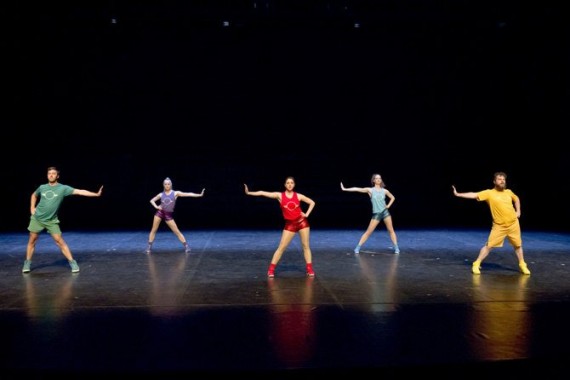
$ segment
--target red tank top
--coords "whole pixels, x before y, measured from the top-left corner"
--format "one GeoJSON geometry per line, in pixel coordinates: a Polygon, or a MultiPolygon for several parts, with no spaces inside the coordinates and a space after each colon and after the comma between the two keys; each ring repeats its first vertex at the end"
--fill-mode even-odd
{"type": "Polygon", "coordinates": [[[282,192],[281,197],[281,207],[284,219],[287,220],[298,220],[301,216],[302,211],[300,206],[300,202],[295,191],[290,199],[286,196],[286,192],[282,192]]]}

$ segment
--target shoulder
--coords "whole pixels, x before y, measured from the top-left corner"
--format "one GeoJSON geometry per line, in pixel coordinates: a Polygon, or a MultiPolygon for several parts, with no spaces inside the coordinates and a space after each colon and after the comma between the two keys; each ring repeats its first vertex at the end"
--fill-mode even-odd
{"type": "Polygon", "coordinates": [[[485,200],[489,198],[496,190],[494,189],[486,189],[484,190],[483,190],[476,192],[477,198],[479,200],[485,200]]]}

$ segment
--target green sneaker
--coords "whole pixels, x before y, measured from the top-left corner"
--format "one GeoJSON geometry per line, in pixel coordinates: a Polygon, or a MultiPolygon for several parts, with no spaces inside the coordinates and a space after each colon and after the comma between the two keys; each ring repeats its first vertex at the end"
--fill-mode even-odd
{"type": "Polygon", "coordinates": [[[23,273],[27,273],[31,271],[31,260],[25,260],[22,271],[23,273]]]}
{"type": "Polygon", "coordinates": [[[79,267],[76,261],[74,260],[70,260],[69,263],[71,267],[71,271],[74,273],[76,273],[80,271],[79,267]]]}

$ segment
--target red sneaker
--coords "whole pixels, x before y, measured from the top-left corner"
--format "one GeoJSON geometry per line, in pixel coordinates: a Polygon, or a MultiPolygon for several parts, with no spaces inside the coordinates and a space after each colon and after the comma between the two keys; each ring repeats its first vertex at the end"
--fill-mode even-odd
{"type": "Polygon", "coordinates": [[[312,277],[316,276],[312,266],[312,263],[306,265],[306,272],[307,276],[312,277]]]}
{"type": "Polygon", "coordinates": [[[268,278],[274,278],[275,274],[275,269],[276,265],[274,264],[270,264],[267,274],[268,278]]]}

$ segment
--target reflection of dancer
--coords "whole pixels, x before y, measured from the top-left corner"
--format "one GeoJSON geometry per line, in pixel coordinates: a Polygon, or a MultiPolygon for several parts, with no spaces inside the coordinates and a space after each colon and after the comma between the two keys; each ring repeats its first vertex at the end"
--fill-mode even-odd
{"type": "Polygon", "coordinates": [[[533,322],[535,322],[530,313],[508,307],[497,307],[496,302],[487,302],[491,300],[503,300],[507,303],[512,302],[523,304],[529,302],[529,291],[527,287],[530,276],[510,276],[502,277],[499,284],[493,276],[472,276],[473,291],[471,292],[474,304],[478,305],[476,310],[472,310],[473,315],[469,315],[465,320],[468,326],[465,330],[474,332],[466,340],[470,349],[470,356],[478,360],[489,361],[505,359],[505,353],[509,352],[517,358],[527,358],[532,354],[534,343],[534,333],[533,322]]]}
{"type": "Polygon", "coordinates": [[[147,246],[146,253],[151,253],[153,243],[158,229],[162,220],[164,220],[167,225],[178,238],[183,245],[186,253],[190,252],[190,248],[184,236],[179,229],[173,217],[176,201],[178,197],[202,197],[206,189],[202,189],[201,193],[185,192],[172,190],[172,181],[168,177],[163,180],[163,191],[152,198],[150,202],[157,211],[154,216],[152,228],[149,234],[148,244],[147,246]],[[160,200],[160,205],[155,203],[160,200]]]}
{"type": "MultiPolygon", "coordinates": [[[[186,263],[188,260],[189,255],[179,255],[174,263],[170,256],[154,255],[147,255],[149,266],[149,273],[152,287],[150,293],[150,310],[152,314],[161,315],[176,315],[180,306],[180,301],[188,290],[185,282],[189,280],[185,273],[186,263]]],[[[163,333],[161,330],[161,342],[164,338],[163,333]]]]}
{"type": "MultiPolygon", "coordinates": [[[[72,276],[62,277],[54,281],[50,281],[49,285],[44,282],[44,279],[39,279],[33,276],[24,276],[26,288],[25,296],[28,314],[29,317],[39,321],[43,324],[48,325],[53,322],[57,322],[62,317],[69,311],[73,293],[73,285],[78,276],[72,276]]],[[[52,327],[45,326],[44,331],[49,331],[52,327]]]]}
{"type": "Polygon", "coordinates": [[[381,174],[373,174],[371,179],[372,187],[352,187],[346,188],[341,181],[340,185],[342,190],[349,192],[358,192],[368,194],[371,200],[372,206],[372,216],[367,229],[362,235],[357,245],[354,250],[355,255],[359,253],[361,246],[365,243],[381,221],[383,221],[389,233],[396,254],[400,253],[396,234],[393,227],[392,218],[390,212],[387,210],[391,207],[395,200],[393,194],[384,187],[384,183],[380,175],[381,174]],[[387,205],[385,198],[389,197],[389,202],[387,205]]]}
{"type": "Polygon", "coordinates": [[[472,265],[472,272],[475,274],[480,274],[480,267],[482,262],[494,247],[503,247],[504,239],[507,238],[512,246],[518,259],[521,272],[527,275],[531,275],[524,260],[520,225],[519,220],[521,213],[520,201],[519,197],[510,190],[506,188],[506,181],[507,175],[503,172],[495,172],[493,182],[495,188],[476,192],[472,192],[458,193],[454,185],[452,188],[455,196],[480,201],[484,201],[488,203],[491,213],[493,222],[491,231],[485,245],[481,248],[478,256],[472,265]]]}
{"type": "Polygon", "coordinates": [[[314,277],[306,277],[304,285],[299,284],[298,279],[289,278],[275,279],[268,279],[268,289],[271,301],[270,307],[271,313],[269,332],[273,342],[272,346],[281,361],[289,368],[303,368],[316,354],[317,331],[316,320],[317,312],[313,302],[313,287],[314,277]]]}
{"type": "Polygon", "coordinates": [[[32,193],[31,198],[30,211],[31,215],[28,230],[30,231],[25,260],[22,272],[26,273],[31,271],[31,262],[39,235],[44,229],[48,231],[63,254],[69,262],[72,272],[79,272],[79,266],[73,257],[70,249],[62,236],[59,224],[58,213],[60,207],[65,197],[72,195],[78,195],[92,197],[99,197],[102,193],[103,186],[101,186],[98,192],[93,192],[86,190],[77,189],[70,186],[59,183],[59,170],[55,167],[49,167],[47,173],[48,183],[41,185],[32,193]]]}
{"type": "Polygon", "coordinates": [[[285,181],[285,192],[279,192],[255,191],[249,191],[248,186],[244,184],[245,191],[246,195],[261,196],[278,200],[285,220],[285,224],[280,242],[278,247],[274,253],[268,271],[268,277],[274,277],[276,266],[285,250],[288,246],[297,232],[299,233],[306,263],[306,274],[309,276],[315,276],[312,265],[312,255],[309,242],[310,234],[310,226],[307,218],[310,214],[315,206],[315,202],[308,197],[294,191],[295,185],[295,181],[293,177],[287,177],[285,181]],[[300,201],[309,204],[307,211],[303,212],[301,208],[300,201]]]}

